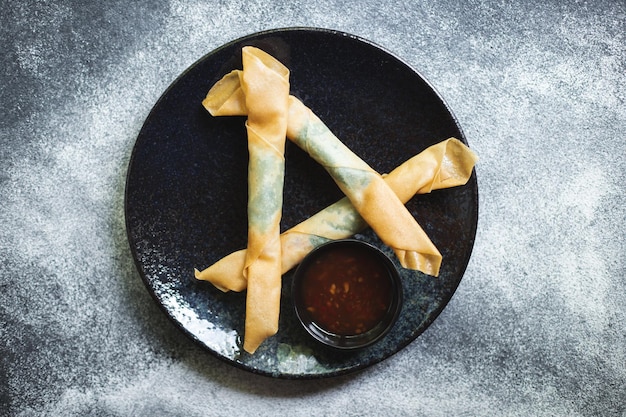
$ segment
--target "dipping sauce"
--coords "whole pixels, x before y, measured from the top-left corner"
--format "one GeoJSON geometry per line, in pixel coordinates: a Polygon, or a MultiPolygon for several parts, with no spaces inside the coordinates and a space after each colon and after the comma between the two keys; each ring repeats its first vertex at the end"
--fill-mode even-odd
{"type": "Polygon", "coordinates": [[[327,251],[323,251],[306,266],[301,278],[300,295],[303,306],[313,322],[322,329],[330,333],[344,336],[359,335],[372,329],[384,320],[389,311],[394,295],[394,289],[389,270],[385,263],[381,262],[380,255],[373,253],[374,249],[364,245],[341,245],[327,251]]]}

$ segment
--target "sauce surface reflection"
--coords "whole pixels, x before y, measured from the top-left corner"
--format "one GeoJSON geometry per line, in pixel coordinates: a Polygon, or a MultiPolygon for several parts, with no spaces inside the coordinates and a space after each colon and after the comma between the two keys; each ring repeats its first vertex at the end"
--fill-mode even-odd
{"type": "Polygon", "coordinates": [[[309,264],[302,277],[301,295],[307,312],[318,326],[331,333],[339,335],[358,335],[370,330],[383,320],[388,310],[393,297],[392,281],[388,270],[377,257],[365,248],[353,246],[343,246],[330,251],[324,251],[319,257],[309,264]]]}

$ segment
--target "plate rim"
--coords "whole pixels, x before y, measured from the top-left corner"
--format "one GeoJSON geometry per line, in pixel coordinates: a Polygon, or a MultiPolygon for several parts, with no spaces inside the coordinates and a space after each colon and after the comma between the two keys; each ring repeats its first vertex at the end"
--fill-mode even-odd
{"type": "Polygon", "coordinates": [[[132,236],[129,215],[129,186],[131,171],[139,144],[139,139],[154,113],[167,96],[186,75],[201,63],[223,50],[258,37],[289,32],[319,33],[348,38],[376,49],[391,57],[417,76],[434,95],[445,109],[458,131],[460,141],[469,146],[465,133],[456,116],[441,94],[423,74],[403,59],[385,47],[361,36],[334,29],[309,26],[287,26],[253,32],[239,37],[214,48],[194,61],[175,77],[151,107],[142,124],[133,144],[126,171],[123,206],[125,230],[134,265],[151,297],[172,324],[203,350],[231,366],[253,374],[275,379],[296,380],[307,380],[333,378],[359,372],[390,358],[416,340],[436,320],[452,299],[464,277],[474,249],[479,219],[479,189],[475,166],[466,185],[473,183],[472,191],[474,216],[471,220],[472,227],[468,232],[471,236],[466,257],[462,261],[462,265],[457,282],[450,289],[450,293],[444,303],[440,303],[429,315],[422,325],[423,329],[395,346],[380,359],[370,363],[360,363],[345,369],[339,369],[321,373],[286,373],[279,370],[272,371],[256,368],[220,354],[201,341],[167,310],[147,278],[137,250],[136,239],[132,236]]]}

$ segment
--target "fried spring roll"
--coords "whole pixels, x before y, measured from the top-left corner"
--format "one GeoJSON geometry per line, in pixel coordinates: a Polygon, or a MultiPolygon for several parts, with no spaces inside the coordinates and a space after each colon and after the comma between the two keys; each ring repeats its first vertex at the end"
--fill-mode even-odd
{"type": "Polygon", "coordinates": [[[403,267],[418,270],[430,275],[437,276],[442,262],[441,254],[411,214],[379,174],[340,141],[314,113],[295,97],[290,96],[287,137],[304,150],[326,169],[359,213],[383,242],[393,249],[403,267]]]}
{"type": "MultiPolygon", "coordinates": [[[[289,116],[287,128],[287,137],[305,151],[326,169],[359,213],[386,245],[392,248],[403,267],[418,270],[437,277],[443,257],[421,227],[385,182],[380,175],[342,143],[314,113],[295,97],[289,96],[289,116]]],[[[212,88],[203,104],[213,115],[243,115],[247,113],[246,104],[242,98],[236,70],[225,76],[212,88]]]]}
{"type": "Polygon", "coordinates": [[[278,331],[281,287],[281,255],[280,230],[284,177],[284,155],[289,89],[289,70],[268,54],[257,48],[244,47],[242,51],[243,71],[239,73],[241,86],[248,112],[246,125],[248,137],[249,162],[248,169],[248,244],[242,271],[247,280],[246,311],[243,349],[252,354],[264,340],[278,331]]]}
{"type": "MultiPolygon", "coordinates": [[[[415,194],[424,194],[435,190],[464,185],[469,179],[477,159],[476,155],[460,141],[453,137],[432,146],[405,162],[383,178],[403,204],[410,200],[415,194]]],[[[295,266],[313,249],[326,241],[347,238],[367,227],[367,224],[347,198],[344,198],[280,235],[283,274],[295,266]]],[[[246,249],[228,255],[202,271],[195,270],[196,279],[208,281],[223,291],[244,291],[248,282],[241,272],[246,258],[246,249]]]]}

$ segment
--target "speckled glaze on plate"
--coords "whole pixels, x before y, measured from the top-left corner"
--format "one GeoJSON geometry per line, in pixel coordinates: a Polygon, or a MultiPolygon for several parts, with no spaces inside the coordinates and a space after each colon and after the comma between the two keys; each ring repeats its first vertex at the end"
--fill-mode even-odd
{"type": "MultiPolygon", "coordinates": [[[[242,350],[245,306],[245,293],[221,293],[209,283],[195,280],[192,268],[203,269],[227,254],[245,247],[247,236],[247,140],[243,117],[211,117],[200,104],[211,86],[226,73],[241,66],[240,47],[253,44],[278,58],[290,69],[291,92],[313,110],[344,143],[379,172],[386,173],[429,146],[453,136],[467,143],[450,109],[422,76],[389,52],[361,38],[331,30],[304,28],[289,28],[261,32],[231,42],[206,55],[184,72],[165,92],[150,113],[136,141],[128,171],[125,201],[127,235],[140,275],[157,303],[182,331],[214,355],[238,367],[267,376],[283,378],[315,378],[335,376],[356,371],[384,360],[409,344],[429,326],[450,300],[464,274],[474,243],[478,213],[478,191],[475,173],[465,186],[413,197],[406,205],[444,256],[440,276],[435,278],[414,271],[402,270],[404,302],[397,324],[380,342],[356,352],[338,352],[315,342],[299,324],[291,303],[291,271],[284,275],[279,333],[265,342],[253,356],[242,350]]],[[[286,149],[286,170],[282,230],[288,229],[343,196],[328,174],[301,150],[288,141],[286,149]]],[[[379,247],[396,259],[370,230],[355,236],[379,247]]]]}

